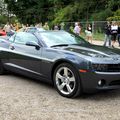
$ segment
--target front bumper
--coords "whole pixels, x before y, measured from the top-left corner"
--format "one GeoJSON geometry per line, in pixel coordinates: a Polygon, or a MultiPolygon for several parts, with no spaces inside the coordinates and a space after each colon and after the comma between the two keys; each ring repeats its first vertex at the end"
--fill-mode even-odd
{"type": "Polygon", "coordinates": [[[80,73],[80,77],[82,86],[83,88],[83,92],[89,93],[91,92],[95,92],[101,90],[105,90],[116,89],[120,88],[120,72],[88,72],[84,73],[80,73]],[[104,80],[105,82],[105,84],[101,86],[97,83],[101,80],[104,80]]]}

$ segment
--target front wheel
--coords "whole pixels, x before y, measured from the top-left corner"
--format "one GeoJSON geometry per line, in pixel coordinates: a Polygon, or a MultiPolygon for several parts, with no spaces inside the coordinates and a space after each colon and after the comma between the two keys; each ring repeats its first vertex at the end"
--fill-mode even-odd
{"type": "Polygon", "coordinates": [[[82,90],[81,88],[81,84],[80,79],[78,73],[78,71],[71,65],[67,63],[62,63],[64,64],[60,64],[55,70],[53,78],[54,80],[54,84],[59,94],[65,97],[72,98],[72,97],[76,97],[82,93],[81,90],[82,90]]]}

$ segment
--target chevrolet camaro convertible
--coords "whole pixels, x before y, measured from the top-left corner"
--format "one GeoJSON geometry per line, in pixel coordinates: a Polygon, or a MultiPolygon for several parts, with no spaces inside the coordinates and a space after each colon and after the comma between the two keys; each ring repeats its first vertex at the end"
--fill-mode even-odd
{"type": "Polygon", "coordinates": [[[42,31],[44,32],[31,33],[21,32],[14,34],[6,43],[2,42],[0,49],[0,74],[4,74],[6,70],[10,71],[26,76],[54,84],[55,87],[59,94],[65,97],[71,98],[82,94],[86,92],[93,92],[101,90],[107,90],[120,88],[120,50],[106,47],[93,45],[87,42],[79,36],[63,31],[42,31]]]}

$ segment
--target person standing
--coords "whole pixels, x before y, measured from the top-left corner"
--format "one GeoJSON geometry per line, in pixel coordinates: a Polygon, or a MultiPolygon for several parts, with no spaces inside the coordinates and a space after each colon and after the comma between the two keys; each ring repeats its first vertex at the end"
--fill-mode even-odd
{"type": "Polygon", "coordinates": [[[49,27],[47,21],[43,27],[45,30],[49,30],[49,27]]]}
{"type": "Polygon", "coordinates": [[[65,25],[63,21],[60,25],[60,30],[64,30],[64,27],[65,25]]]}
{"type": "Polygon", "coordinates": [[[26,31],[27,28],[26,25],[22,24],[22,28],[23,32],[26,31]]]}
{"type": "Polygon", "coordinates": [[[37,28],[42,28],[42,21],[41,23],[38,23],[34,26],[37,28]]]}
{"type": "Polygon", "coordinates": [[[59,30],[59,29],[58,25],[54,25],[54,30],[59,30]]]}
{"type": "Polygon", "coordinates": [[[119,48],[120,46],[120,23],[119,21],[118,28],[118,38],[119,48]]]}
{"type": "Polygon", "coordinates": [[[81,29],[81,28],[78,22],[75,23],[74,32],[75,34],[80,35],[81,29]]]}
{"type": "Polygon", "coordinates": [[[113,22],[111,26],[111,31],[112,43],[112,47],[114,47],[115,41],[116,43],[118,29],[118,24],[117,26],[116,22],[113,22]]]}
{"type": "Polygon", "coordinates": [[[11,29],[12,29],[10,24],[8,23],[10,22],[7,22],[3,29],[6,33],[8,35],[6,36],[11,36],[11,29]]]}
{"type": "Polygon", "coordinates": [[[107,46],[107,42],[109,47],[110,45],[111,47],[111,26],[110,22],[107,22],[107,25],[105,27],[105,37],[104,46],[107,46]]]}
{"type": "Polygon", "coordinates": [[[86,38],[89,43],[89,40],[92,44],[92,28],[90,24],[88,24],[86,30],[85,29],[86,37],[86,38]]]}

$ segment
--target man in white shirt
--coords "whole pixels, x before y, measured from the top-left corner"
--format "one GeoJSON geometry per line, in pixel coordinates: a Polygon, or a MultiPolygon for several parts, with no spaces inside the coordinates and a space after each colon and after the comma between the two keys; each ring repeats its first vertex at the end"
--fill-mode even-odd
{"type": "Polygon", "coordinates": [[[7,24],[4,26],[3,31],[4,29],[8,37],[9,35],[10,37],[11,27],[9,23],[8,21],[7,24]]]}
{"type": "Polygon", "coordinates": [[[80,35],[81,27],[80,29],[79,23],[75,23],[74,32],[75,34],[80,35]]]}

